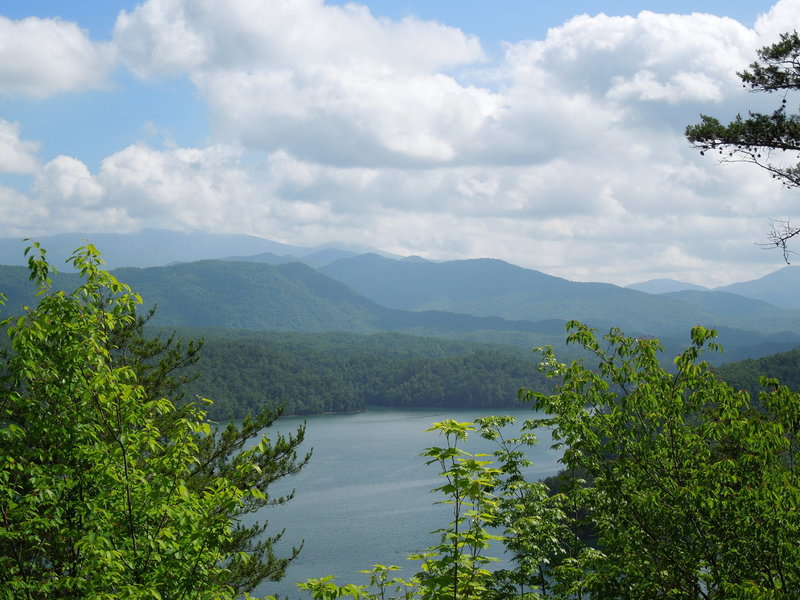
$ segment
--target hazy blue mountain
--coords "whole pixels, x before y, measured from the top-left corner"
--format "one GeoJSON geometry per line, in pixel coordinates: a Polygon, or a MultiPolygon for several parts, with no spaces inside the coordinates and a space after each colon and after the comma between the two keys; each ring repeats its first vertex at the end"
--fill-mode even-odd
{"type": "Polygon", "coordinates": [[[787,266],[758,279],[715,288],[715,291],[722,291],[729,292],[770,303],[776,306],[796,309],[800,308],[800,266],[787,266]]]}
{"type": "Polygon", "coordinates": [[[300,257],[300,262],[305,264],[314,268],[322,267],[335,261],[340,259],[353,257],[359,254],[358,252],[337,248],[325,248],[300,257]]]}
{"type": "MultiPolygon", "coordinates": [[[[732,361],[739,361],[749,358],[756,358],[775,353],[788,351],[800,346],[800,334],[796,331],[781,331],[769,333],[724,326],[715,327],[718,334],[717,342],[722,346],[722,352],[707,352],[703,354],[703,359],[714,365],[728,364],[732,361]]],[[[671,358],[676,356],[690,345],[689,330],[660,336],[660,341],[665,349],[665,356],[671,358]]]]}
{"type": "Polygon", "coordinates": [[[297,262],[301,259],[290,255],[278,255],[271,252],[267,252],[248,256],[232,256],[224,257],[222,260],[230,262],[249,262],[264,263],[273,265],[284,264],[290,262],[297,262]]]}
{"type": "Polygon", "coordinates": [[[344,283],[356,291],[383,305],[398,309],[417,310],[428,308],[448,310],[442,306],[449,302],[468,302],[536,289],[547,295],[566,293],[573,284],[567,280],[513,265],[497,259],[480,259],[443,262],[420,261],[416,260],[400,261],[385,258],[375,254],[365,254],[340,260],[319,269],[320,272],[344,283]]]}
{"type": "MultiPolygon", "coordinates": [[[[230,234],[214,234],[195,232],[182,232],[154,229],[147,229],[140,232],[125,234],[91,233],[68,233],[36,238],[47,251],[50,262],[62,271],[64,262],[76,248],[90,242],[100,250],[108,268],[161,266],[183,262],[232,257],[242,260],[274,264],[301,260],[313,266],[319,266],[338,259],[372,250],[364,247],[343,247],[333,244],[317,246],[310,248],[284,244],[254,236],[230,234]],[[285,257],[285,260],[277,260],[273,257],[285,257]]],[[[26,265],[23,250],[26,244],[19,238],[0,238],[0,264],[11,265],[26,265]]]]}
{"type": "MultiPolygon", "coordinates": [[[[108,268],[128,266],[137,267],[159,266],[180,262],[188,262],[234,255],[251,255],[269,252],[282,255],[303,253],[308,249],[279,243],[253,236],[229,234],[213,234],[194,232],[179,232],[155,229],[148,229],[128,234],[89,233],[69,233],[36,238],[47,251],[49,261],[59,268],[76,248],[90,242],[100,250],[108,268]]],[[[22,254],[25,244],[16,238],[0,238],[0,264],[15,265],[26,264],[22,254]]]]}
{"type": "Polygon", "coordinates": [[[693,305],[720,316],[737,318],[754,319],[768,319],[772,317],[782,320],[793,319],[795,315],[794,311],[781,309],[770,303],[728,292],[708,290],[704,291],[684,290],[664,294],[664,295],[693,305]]]}
{"type": "Polygon", "coordinates": [[[667,278],[658,278],[628,285],[627,288],[651,294],[658,294],[690,290],[700,291],[710,289],[706,287],[667,278]]]}
{"type": "Polygon", "coordinates": [[[250,256],[233,256],[225,257],[223,260],[237,262],[260,262],[274,265],[283,264],[291,262],[300,262],[314,268],[322,267],[334,261],[359,255],[357,252],[338,248],[325,248],[302,256],[285,255],[281,256],[269,252],[250,256]]]}
{"type": "Polygon", "coordinates": [[[650,294],[609,284],[573,282],[492,259],[420,263],[391,260],[372,254],[335,261],[319,271],[341,281],[359,293],[381,304],[407,310],[437,310],[483,316],[493,315],[512,320],[542,321],[550,319],[581,320],[601,329],[618,326],[629,332],[640,332],[661,336],[687,330],[698,323],[712,327],[730,327],[769,333],[800,330],[800,312],[783,310],[752,303],[739,303],[736,313],[731,313],[732,299],[713,297],[704,303],[693,297],[650,294]]]}
{"type": "MultiPolygon", "coordinates": [[[[427,335],[458,334],[477,331],[512,332],[546,337],[541,343],[550,343],[550,336],[563,339],[564,321],[516,322],[492,316],[482,317],[446,313],[401,311],[384,307],[358,294],[341,283],[323,275],[306,265],[297,262],[275,265],[261,263],[208,260],[160,267],[115,269],[113,274],[143,296],[145,308],[157,305],[157,313],[151,324],[174,327],[205,327],[258,330],[311,332],[336,331],[363,333],[398,331],[427,335]]],[[[3,265],[0,269],[0,290],[8,290],[9,302],[3,314],[17,314],[23,304],[35,302],[34,291],[27,280],[27,268],[3,265]]],[[[77,274],[61,273],[54,278],[54,285],[61,289],[73,289],[78,283],[77,274]]]]}
{"type": "MultiPolygon", "coordinates": [[[[317,332],[336,331],[360,333],[391,331],[427,336],[442,336],[463,340],[512,344],[529,347],[547,344],[563,346],[565,318],[579,318],[602,330],[618,325],[630,335],[659,335],[671,357],[687,345],[689,328],[699,323],[720,329],[726,355],[711,359],[720,361],[759,356],[800,345],[800,311],[783,310],[727,294],[680,292],[692,296],[684,299],[646,294],[605,284],[577,284],[498,262],[477,261],[480,268],[489,270],[471,286],[464,285],[470,300],[458,303],[458,290],[448,290],[442,286],[426,293],[447,294],[446,302],[466,308],[480,307],[482,313],[430,310],[413,311],[387,308],[300,262],[272,265],[263,263],[213,261],[209,260],[161,267],[115,269],[114,274],[143,296],[146,306],[158,305],[153,325],[271,331],[317,332]],[[541,283],[533,292],[516,291],[515,277],[541,283]],[[492,275],[497,288],[509,292],[504,296],[490,296],[492,289],[480,289],[492,275]],[[504,315],[527,311],[533,318],[517,318],[504,315]],[[706,297],[722,298],[731,305],[709,302],[706,297]],[[497,273],[510,273],[505,280],[497,273]]],[[[0,268],[0,289],[8,292],[9,302],[0,315],[18,314],[22,304],[36,302],[24,267],[4,266],[0,268]]],[[[78,283],[77,274],[61,273],[55,277],[56,288],[73,289],[78,283]]],[[[386,263],[426,267],[437,263],[406,263],[391,260],[386,263]]],[[[467,263],[456,266],[470,274],[467,263]]],[[[447,263],[442,263],[443,273],[449,273],[447,263]]]]}

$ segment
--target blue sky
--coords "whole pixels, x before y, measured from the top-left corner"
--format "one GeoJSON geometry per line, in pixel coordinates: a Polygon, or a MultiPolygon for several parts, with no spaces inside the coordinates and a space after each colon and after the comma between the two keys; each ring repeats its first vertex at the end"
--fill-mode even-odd
{"type": "Polygon", "coordinates": [[[770,109],[775,99],[743,93],[734,73],[754,59],[755,50],[800,24],[800,0],[773,2],[534,2],[519,0],[480,1],[324,3],[320,0],[231,0],[225,3],[190,0],[23,2],[0,2],[0,124],[0,236],[39,236],[68,231],[132,231],[146,227],[249,234],[300,245],[340,242],[441,259],[492,256],[573,279],[628,283],[661,276],[714,285],[760,276],[781,267],[779,255],[757,249],[772,219],[796,215],[797,197],[748,165],[722,165],[689,149],[681,133],[702,112],[728,117],[752,107],[770,109]]]}

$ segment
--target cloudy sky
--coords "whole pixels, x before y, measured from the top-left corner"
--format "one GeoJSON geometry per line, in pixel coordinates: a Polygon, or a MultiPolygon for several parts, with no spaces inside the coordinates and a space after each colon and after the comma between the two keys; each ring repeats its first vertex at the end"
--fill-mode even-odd
{"type": "Polygon", "coordinates": [[[0,236],[39,236],[65,232],[125,232],[148,228],[250,234],[305,247],[330,242],[373,246],[393,253],[439,259],[494,257],[568,278],[625,284],[662,276],[714,286],[757,277],[783,267],[780,253],[759,249],[773,218],[800,217],[800,191],[784,190],[755,166],[718,163],[713,156],[701,157],[683,138],[684,127],[704,113],[726,119],[752,108],[771,111],[781,99],[744,92],[735,73],[755,59],[755,50],[776,40],[780,32],[800,28],[800,0],[634,1],[429,0],[352,3],[311,0],[73,0],[0,0],[0,236]]]}

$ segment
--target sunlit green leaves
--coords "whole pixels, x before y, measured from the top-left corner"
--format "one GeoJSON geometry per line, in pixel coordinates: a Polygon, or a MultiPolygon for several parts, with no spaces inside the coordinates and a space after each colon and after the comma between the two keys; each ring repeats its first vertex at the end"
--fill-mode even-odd
{"type": "MultiPolygon", "coordinates": [[[[264,498],[263,490],[236,485],[220,472],[203,479],[203,488],[196,487],[198,454],[211,433],[201,409],[189,404],[179,412],[170,400],[147,393],[131,366],[116,363],[118,332],[135,324],[139,296],[102,269],[99,251],[88,245],[74,253],[71,264],[82,274],[82,284],[71,294],[50,291],[45,253],[35,242],[28,251],[31,278],[40,290],[40,303],[20,317],[3,321],[11,342],[0,391],[0,598],[166,598],[233,598],[236,592],[228,585],[229,569],[242,562],[240,555],[228,554],[234,532],[233,516],[253,498],[264,498]]],[[[261,460],[267,446],[241,460],[261,460]]]]}
{"type": "Polygon", "coordinates": [[[570,339],[593,353],[598,364],[591,369],[576,361],[562,370],[561,382],[554,395],[528,394],[537,407],[551,415],[539,423],[553,427],[553,438],[563,442],[565,464],[573,471],[591,474],[592,484],[575,488],[567,496],[586,515],[598,540],[552,573],[556,584],[568,573],[591,598],[635,598],[658,597],[693,598],[751,597],[790,598],[800,594],[800,553],[796,542],[800,531],[796,434],[800,397],[773,382],[761,401],[762,411],[752,407],[747,396],[716,379],[709,366],[699,359],[704,348],[716,349],[714,332],[698,326],[691,331],[692,345],[675,360],[675,372],[664,370],[657,357],[658,342],[626,337],[614,330],[601,339],[586,327],[573,322],[570,339]]]}

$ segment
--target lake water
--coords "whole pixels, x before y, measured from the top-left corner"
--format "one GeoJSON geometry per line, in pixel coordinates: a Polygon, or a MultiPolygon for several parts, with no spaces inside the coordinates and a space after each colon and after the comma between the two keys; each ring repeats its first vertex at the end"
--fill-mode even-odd
{"type": "MultiPolygon", "coordinates": [[[[422,550],[438,540],[430,531],[447,526],[451,518],[450,506],[433,504],[442,498],[429,490],[441,484],[436,465],[427,466],[420,454],[427,447],[443,444],[443,439],[434,432],[424,433],[432,424],[450,418],[469,422],[493,412],[372,409],[359,414],[314,416],[307,418],[306,447],[315,450],[311,461],[303,471],[270,491],[274,493],[295,487],[296,497],[285,506],[267,508],[257,517],[269,519],[271,532],[286,528],[285,538],[275,547],[279,557],[294,543],[305,540],[302,552],[289,568],[283,581],[265,583],[253,592],[258,596],[274,593],[295,598],[303,597],[294,584],[312,577],[337,574],[337,583],[365,583],[358,571],[377,563],[403,566],[400,576],[410,576],[417,571],[418,563],[406,559],[408,554],[422,550]]],[[[528,474],[533,479],[545,477],[559,471],[558,456],[550,447],[549,431],[537,432],[539,444],[530,450],[534,464],[528,474]]],[[[492,451],[493,445],[475,436],[464,448],[471,452],[492,451]]],[[[303,421],[300,417],[279,420],[276,429],[282,432],[292,431],[303,421]]],[[[494,412],[513,415],[519,422],[536,416],[529,410],[494,412]]]]}

